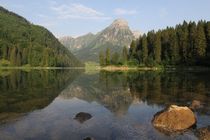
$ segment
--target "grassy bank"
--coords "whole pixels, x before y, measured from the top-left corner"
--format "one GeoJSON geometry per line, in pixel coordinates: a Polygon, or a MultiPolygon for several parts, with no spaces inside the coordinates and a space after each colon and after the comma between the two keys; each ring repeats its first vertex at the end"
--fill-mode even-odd
{"type": "Polygon", "coordinates": [[[98,67],[96,68],[100,70],[113,71],[119,71],[117,70],[121,71],[136,70],[149,71],[153,71],[162,70],[162,68],[160,67],[136,67],[122,66],[108,66],[104,67],[98,67]]]}
{"type": "Polygon", "coordinates": [[[121,66],[116,66],[112,65],[110,66],[106,66],[102,67],[97,64],[90,63],[92,64],[86,64],[86,66],[84,67],[32,67],[28,65],[23,66],[19,67],[9,66],[0,66],[0,70],[10,70],[14,69],[21,70],[34,70],[32,69],[38,70],[63,69],[85,69],[85,71],[90,72],[103,70],[108,71],[129,71],[133,70],[138,71],[210,71],[210,67],[194,66],[159,66],[148,67],[144,66],[125,66],[127,65],[121,66]]]}
{"type": "Polygon", "coordinates": [[[88,71],[97,71],[101,70],[110,71],[129,71],[133,70],[146,71],[210,71],[210,67],[202,66],[189,66],[179,65],[173,66],[175,65],[171,65],[163,66],[165,65],[150,66],[152,67],[146,66],[137,66],[121,65],[117,65],[101,66],[97,63],[90,62],[86,62],[85,65],[85,70],[88,71]]]}
{"type": "MultiPolygon", "coordinates": [[[[190,71],[194,72],[199,71],[210,71],[210,67],[196,66],[155,66],[151,67],[141,66],[112,66],[114,65],[109,66],[105,66],[103,67],[98,65],[94,67],[93,68],[93,65],[90,70],[97,70],[114,71],[129,71],[133,70],[138,71],[190,71]]],[[[91,67],[87,67],[89,68],[85,68],[88,69],[91,67]]]]}

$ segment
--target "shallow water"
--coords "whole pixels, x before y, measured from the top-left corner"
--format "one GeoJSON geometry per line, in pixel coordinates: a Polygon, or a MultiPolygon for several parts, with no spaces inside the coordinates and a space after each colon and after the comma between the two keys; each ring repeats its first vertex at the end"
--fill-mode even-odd
{"type": "Polygon", "coordinates": [[[210,125],[210,76],[209,72],[197,73],[169,72],[106,72],[86,73],[76,70],[34,70],[26,72],[17,70],[13,71],[0,71],[0,140],[20,140],[24,139],[29,140],[37,139],[42,140],[46,140],[50,139],[55,140],[79,140],[87,137],[91,137],[97,140],[118,140],[159,139],[178,139],[182,140],[191,139],[198,139],[194,134],[195,129],[210,125]],[[184,105],[189,105],[194,100],[200,100],[204,106],[202,109],[196,111],[197,121],[197,127],[181,133],[167,134],[160,132],[153,127],[151,123],[154,114],[171,104],[184,105]],[[92,115],[81,122],[74,118],[80,112],[85,112],[92,115]]]}

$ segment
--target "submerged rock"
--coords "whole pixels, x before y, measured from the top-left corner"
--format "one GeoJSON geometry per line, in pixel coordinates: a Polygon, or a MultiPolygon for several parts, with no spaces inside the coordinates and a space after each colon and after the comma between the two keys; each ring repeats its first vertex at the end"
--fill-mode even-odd
{"type": "Polygon", "coordinates": [[[82,140],[93,140],[95,139],[91,137],[87,137],[82,140]]]}
{"type": "Polygon", "coordinates": [[[88,113],[83,112],[79,112],[81,113],[76,114],[75,118],[73,118],[81,123],[83,123],[88,120],[92,118],[92,115],[88,113]]]}
{"type": "Polygon", "coordinates": [[[199,139],[200,140],[210,140],[210,126],[207,127],[201,128],[199,128],[198,131],[197,129],[195,134],[199,139]]]}
{"type": "Polygon", "coordinates": [[[196,118],[194,114],[191,110],[190,108],[186,107],[182,107],[174,105],[171,105],[165,109],[155,114],[153,119],[152,122],[155,127],[159,129],[163,130],[167,132],[172,132],[184,130],[189,128],[196,124],[196,118]]]}
{"type": "Polygon", "coordinates": [[[201,108],[202,108],[201,102],[197,100],[193,100],[190,106],[191,109],[195,110],[201,108]]]}

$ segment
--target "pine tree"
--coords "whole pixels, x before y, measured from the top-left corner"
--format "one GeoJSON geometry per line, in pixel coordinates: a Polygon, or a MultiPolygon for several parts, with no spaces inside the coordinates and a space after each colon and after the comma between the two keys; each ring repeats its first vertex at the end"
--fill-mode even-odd
{"type": "Polygon", "coordinates": [[[171,64],[177,64],[177,63],[179,60],[179,51],[177,37],[176,32],[172,27],[170,30],[169,43],[169,48],[170,46],[169,51],[169,52],[171,64]]]}
{"type": "Polygon", "coordinates": [[[162,53],[161,51],[162,56],[161,54],[162,58],[160,59],[162,59],[164,64],[167,65],[169,62],[169,34],[168,27],[167,29],[162,31],[161,34],[161,42],[162,50],[161,48],[162,53]]]}
{"type": "Polygon", "coordinates": [[[2,58],[4,59],[8,59],[8,53],[9,49],[6,44],[1,44],[2,50],[2,58]]]}
{"type": "Polygon", "coordinates": [[[137,44],[136,49],[136,58],[138,62],[138,64],[141,64],[142,62],[142,38],[140,35],[139,39],[136,40],[137,43],[136,46],[137,44]]]}
{"type": "Polygon", "coordinates": [[[17,51],[16,47],[13,47],[11,50],[10,56],[10,60],[11,64],[15,66],[16,64],[17,54],[16,50],[17,51]]]}
{"type": "Polygon", "coordinates": [[[110,65],[110,59],[111,61],[110,56],[110,48],[107,48],[106,51],[106,65],[110,65]]]}
{"type": "Polygon", "coordinates": [[[21,66],[21,54],[18,50],[16,61],[16,65],[18,66],[21,66]]]}
{"type": "Polygon", "coordinates": [[[47,48],[45,48],[43,53],[42,64],[40,65],[45,66],[49,66],[49,49],[47,48]]]}
{"type": "Polygon", "coordinates": [[[188,28],[188,24],[185,20],[183,23],[184,24],[177,27],[178,41],[180,43],[178,43],[180,50],[180,54],[181,60],[183,64],[187,63],[188,60],[187,53],[189,46],[189,41],[188,37],[189,35],[188,28]]]}
{"type": "Polygon", "coordinates": [[[196,54],[196,48],[195,50],[196,46],[195,48],[196,42],[195,44],[196,36],[196,32],[197,34],[196,27],[196,23],[194,22],[190,22],[189,25],[189,46],[187,51],[188,53],[188,62],[191,66],[192,65],[195,63],[196,57],[195,58],[196,54]]]}
{"type": "Polygon", "coordinates": [[[207,22],[206,25],[206,33],[207,47],[207,58],[209,54],[210,57],[210,22],[207,22]]]}
{"type": "Polygon", "coordinates": [[[134,39],[131,43],[130,48],[130,56],[131,58],[135,58],[137,45],[135,40],[134,39]]]}
{"type": "Polygon", "coordinates": [[[145,34],[144,34],[142,38],[142,44],[141,42],[142,46],[142,54],[141,59],[142,57],[142,63],[145,64],[148,56],[148,47],[147,38],[145,34]]]}
{"type": "Polygon", "coordinates": [[[202,23],[199,22],[197,26],[197,32],[196,36],[195,45],[196,56],[199,60],[199,58],[204,58],[206,54],[206,50],[207,46],[206,42],[206,38],[204,30],[204,25],[203,27],[202,23]]]}
{"type": "Polygon", "coordinates": [[[30,45],[28,48],[28,61],[27,59],[28,63],[29,64],[31,65],[32,63],[32,47],[30,45]]]}
{"type": "Polygon", "coordinates": [[[138,64],[141,64],[142,62],[142,51],[138,49],[136,53],[136,59],[138,62],[138,64]]]}
{"type": "Polygon", "coordinates": [[[161,32],[159,32],[161,31],[157,32],[155,36],[154,47],[154,58],[155,62],[159,64],[161,61],[161,35],[160,37],[161,32]]]}
{"type": "Polygon", "coordinates": [[[151,56],[152,58],[154,50],[152,49],[154,49],[155,37],[155,31],[154,30],[149,32],[148,32],[147,36],[148,46],[148,56],[151,56]]]}
{"type": "Polygon", "coordinates": [[[101,52],[99,54],[99,60],[100,66],[104,66],[105,65],[105,61],[104,54],[105,53],[101,52]]]}
{"type": "Polygon", "coordinates": [[[128,50],[126,46],[124,46],[122,53],[122,62],[123,64],[127,64],[128,58],[128,50]]]}
{"type": "Polygon", "coordinates": [[[26,48],[23,49],[22,60],[22,64],[27,64],[28,62],[27,63],[28,58],[27,60],[28,56],[28,49],[26,48]]]}
{"type": "Polygon", "coordinates": [[[111,64],[116,65],[120,64],[119,63],[119,55],[116,51],[112,56],[111,60],[111,64]]]}

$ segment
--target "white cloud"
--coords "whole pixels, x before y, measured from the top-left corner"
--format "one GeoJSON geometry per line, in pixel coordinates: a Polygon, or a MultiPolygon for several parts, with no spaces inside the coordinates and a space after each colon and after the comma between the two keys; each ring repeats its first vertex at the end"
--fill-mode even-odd
{"type": "Polygon", "coordinates": [[[54,11],[55,11],[58,16],[58,18],[63,19],[102,19],[104,20],[109,19],[111,18],[104,15],[104,14],[92,8],[85,6],[81,4],[77,4],[73,3],[75,4],[66,5],[62,4],[64,5],[57,5],[57,3],[56,3],[50,8],[54,11]]]}
{"type": "Polygon", "coordinates": [[[137,11],[135,10],[129,10],[120,8],[116,8],[114,11],[115,15],[133,15],[137,13],[137,11]]]}

